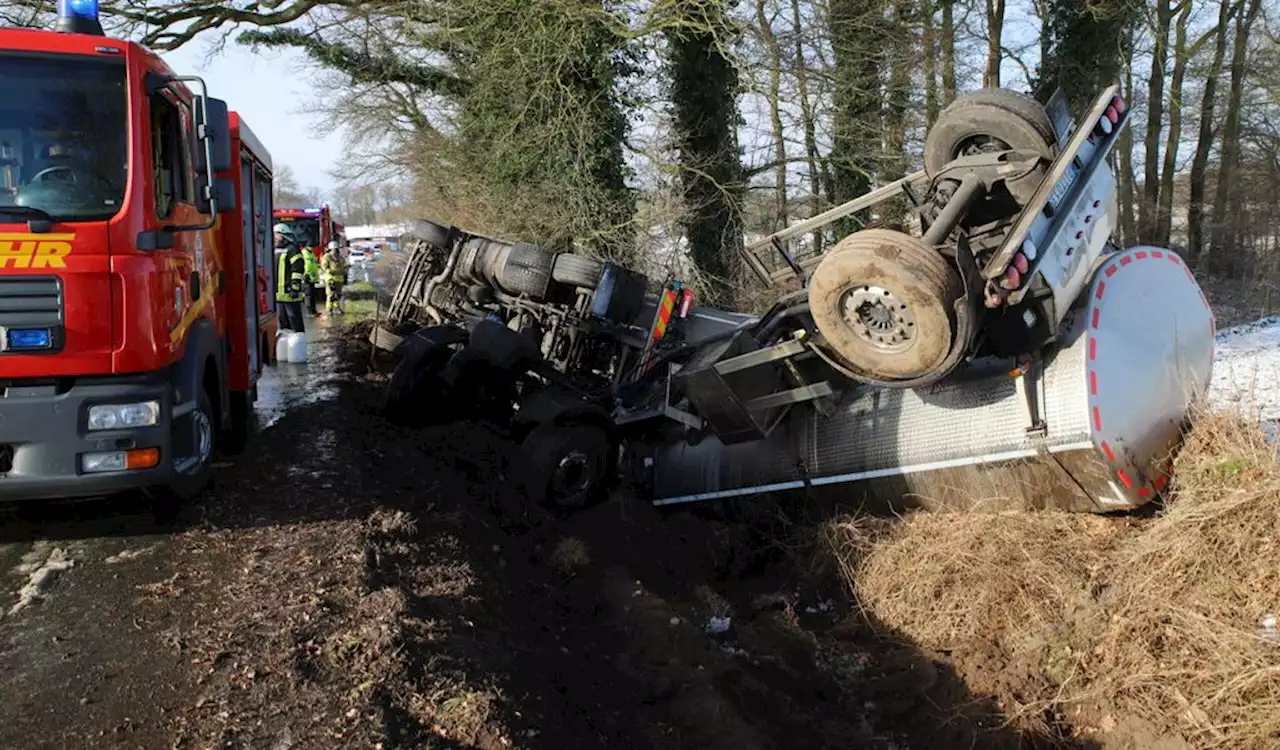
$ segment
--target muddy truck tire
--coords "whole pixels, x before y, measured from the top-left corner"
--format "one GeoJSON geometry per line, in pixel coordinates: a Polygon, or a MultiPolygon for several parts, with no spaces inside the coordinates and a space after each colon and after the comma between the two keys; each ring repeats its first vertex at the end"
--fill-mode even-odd
{"type": "Polygon", "coordinates": [[[427,220],[420,219],[412,222],[408,233],[414,238],[437,248],[449,248],[452,233],[451,229],[427,220]]]}
{"type": "Polygon", "coordinates": [[[1053,158],[1057,139],[1053,125],[1045,109],[1032,97],[1002,89],[982,89],[961,96],[942,111],[926,138],[924,157],[926,173],[932,178],[958,157],[991,151],[1012,149],[1037,153],[1049,161],[1053,158]]]}
{"type": "Polygon", "coordinates": [[[552,270],[552,279],[556,282],[580,288],[593,290],[597,288],[604,270],[604,264],[597,260],[570,253],[561,253],[555,258],[552,270]]]}
{"type": "Polygon", "coordinates": [[[564,511],[575,511],[591,506],[604,496],[610,470],[611,443],[605,430],[591,425],[546,423],[532,430],[520,443],[520,473],[522,489],[530,501],[564,511]]]}
{"type": "Polygon", "coordinates": [[[908,380],[928,375],[944,364],[958,333],[953,304],[964,292],[962,281],[945,257],[913,236],[886,229],[867,229],[846,237],[824,258],[812,276],[809,289],[810,312],[830,351],[854,371],[880,381],[908,380]]]}
{"type": "Polygon", "coordinates": [[[418,427],[449,421],[454,413],[454,406],[446,385],[439,376],[458,349],[467,343],[465,330],[450,326],[436,326],[417,330],[405,337],[399,348],[400,358],[388,382],[384,396],[383,411],[388,420],[395,424],[408,427],[418,427]]]}

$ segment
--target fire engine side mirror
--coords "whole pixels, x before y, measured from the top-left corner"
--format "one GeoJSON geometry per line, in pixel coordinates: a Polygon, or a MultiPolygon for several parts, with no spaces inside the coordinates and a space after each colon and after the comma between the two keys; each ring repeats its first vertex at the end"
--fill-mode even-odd
{"type": "MultiPolygon", "coordinates": [[[[228,105],[225,101],[210,97],[198,97],[194,109],[197,114],[195,120],[196,126],[195,141],[199,142],[201,136],[208,139],[210,156],[213,162],[211,176],[231,170],[232,164],[230,130],[228,105]],[[201,133],[200,113],[202,109],[208,118],[201,133]],[[203,98],[203,108],[200,105],[203,98]]],[[[206,149],[198,147],[196,164],[198,172],[209,172],[206,157],[206,149]]]]}
{"type": "MultiPolygon", "coordinates": [[[[217,213],[221,214],[232,213],[236,208],[237,204],[235,186],[235,181],[228,177],[217,177],[213,184],[213,195],[216,202],[217,213]]],[[[202,201],[199,207],[202,212],[208,212],[210,207],[207,201],[202,201]]]]}

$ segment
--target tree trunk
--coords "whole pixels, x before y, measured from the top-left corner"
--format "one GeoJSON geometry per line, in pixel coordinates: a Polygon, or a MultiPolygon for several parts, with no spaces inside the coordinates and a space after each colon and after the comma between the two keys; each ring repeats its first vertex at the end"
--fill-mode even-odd
{"type": "MultiPolygon", "coordinates": [[[[818,149],[816,135],[816,126],[808,86],[809,71],[806,63],[800,6],[800,0],[791,0],[792,22],[792,34],[794,39],[793,74],[796,80],[799,99],[810,190],[810,216],[816,215],[821,205],[822,183],[821,169],[822,161],[818,149]]],[[[822,252],[823,235],[820,229],[813,232],[814,253],[822,252]]]]}
{"type": "Polygon", "coordinates": [[[1139,242],[1149,244],[1155,241],[1157,223],[1155,214],[1159,196],[1161,134],[1163,121],[1164,91],[1165,70],[1168,56],[1168,38],[1173,14],[1170,0],[1157,0],[1155,11],[1155,25],[1152,31],[1154,42],[1147,100],[1147,121],[1145,139],[1144,179],[1139,207],[1139,223],[1138,234],[1139,242]]]}
{"type": "Polygon", "coordinates": [[[1140,4],[1132,0],[1046,0],[1047,28],[1050,38],[1049,52],[1041,66],[1041,90],[1047,92],[1056,87],[1063,88],[1076,111],[1087,105],[1103,88],[1112,84],[1119,78],[1124,58],[1124,40],[1129,37],[1140,4]]]}
{"type": "Polygon", "coordinates": [[[940,44],[942,59],[942,84],[943,106],[950,104],[957,97],[957,83],[955,41],[954,5],[956,0],[939,0],[942,10],[942,20],[940,34],[940,44]]]}
{"type": "Polygon", "coordinates": [[[1203,43],[1214,30],[1196,40],[1194,44],[1187,46],[1187,31],[1192,8],[1192,0],[1182,0],[1177,19],[1174,50],[1174,66],[1170,85],[1168,111],[1168,132],[1166,137],[1164,159],[1160,183],[1155,244],[1168,245],[1171,239],[1173,206],[1176,181],[1177,160],[1181,138],[1183,106],[1182,91],[1188,63],[1203,43]]]}
{"type": "MultiPolygon", "coordinates": [[[[884,124],[884,143],[878,179],[883,184],[905,176],[907,156],[905,152],[908,114],[911,97],[913,50],[913,29],[916,21],[914,4],[908,0],[897,0],[894,5],[893,32],[891,43],[884,124]]],[[[900,199],[885,203],[881,217],[888,223],[904,223],[907,217],[905,202],[900,199]]]]}
{"type": "Polygon", "coordinates": [[[1213,144],[1215,119],[1214,114],[1218,84],[1224,64],[1228,33],[1231,21],[1241,4],[1241,0],[1220,0],[1218,24],[1214,37],[1215,47],[1213,62],[1206,74],[1201,106],[1198,139],[1189,177],[1188,220],[1188,262],[1198,266],[1207,256],[1204,239],[1204,229],[1203,225],[1208,161],[1213,144]]]}
{"type": "Polygon", "coordinates": [[[1231,66],[1231,83],[1222,138],[1221,161],[1215,193],[1212,217],[1212,244],[1209,256],[1211,273],[1230,273],[1238,266],[1235,262],[1235,228],[1227,224],[1229,204],[1238,193],[1235,189],[1240,159],[1239,140],[1244,82],[1247,72],[1248,42],[1251,28],[1259,13],[1262,0],[1247,0],[1237,19],[1231,66]]]}
{"type": "MultiPolygon", "coordinates": [[[[1133,145],[1133,129],[1127,126],[1121,133],[1115,151],[1118,164],[1117,174],[1122,242],[1127,246],[1137,243],[1135,218],[1134,213],[1135,199],[1134,176],[1132,155],[1133,145]]],[[[1128,41],[1125,47],[1126,53],[1123,97],[1127,103],[1132,101],[1134,88],[1133,73],[1133,32],[1131,28],[1128,41]]]]}
{"type": "MultiPolygon", "coordinates": [[[[883,9],[879,0],[831,0],[829,7],[830,37],[835,58],[832,73],[832,99],[835,111],[830,155],[832,202],[838,204],[862,195],[870,189],[871,179],[880,145],[881,99],[879,68],[879,54],[883,45],[883,9]]],[[[839,236],[850,234],[865,224],[866,211],[837,222],[836,230],[839,236]]]]}
{"type": "Polygon", "coordinates": [[[1039,70],[1039,78],[1037,85],[1042,84],[1046,76],[1044,67],[1051,58],[1051,43],[1052,37],[1050,11],[1046,0],[1036,0],[1035,5],[1036,13],[1041,21],[1041,30],[1039,44],[1040,57],[1039,70]]]}
{"type": "Polygon", "coordinates": [[[934,8],[935,0],[922,0],[922,36],[926,114],[926,128],[931,127],[936,120],[940,110],[938,98],[937,77],[937,43],[935,25],[934,8]]]}
{"type": "Polygon", "coordinates": [[[740,201],[743,177],[736,136],[736,101],[738,82],[735,68],[724,52],[732,35],[726,14],[726,0],[713,0],[696,6],[681,4],[679,12],[687,15],[668,32],[668,62],[672,83],[674,130],[679,153],[685,204],[683,227],[693,262],[705,281],[705,289],[714,300],[716,289],[729,290],[730,269],[742,244],[740,201]]]}
{"type": "Polygon", "coordinates": [[[781,50],[772,26],[773,21],[767,12],[766,0],[756,0],[756,17],[760,36],[769,60],[769,81],[767,94],[774,147],[775,173],[775,212],[770,223],[770,233],[775,232],[788,223],[787,175],[788,168],[785,136],[780,110],[780,90],[782,59],[781,50]]]}
{"type": "Polygon", "coordinates": [[[983,87],[998,88],[1000,84],[1000,70],[1002,58],[1001,45],[1006,6],[1005,0],[986,0],[986,18],[988,39],[986,67],[983,80],[983,87]]]}

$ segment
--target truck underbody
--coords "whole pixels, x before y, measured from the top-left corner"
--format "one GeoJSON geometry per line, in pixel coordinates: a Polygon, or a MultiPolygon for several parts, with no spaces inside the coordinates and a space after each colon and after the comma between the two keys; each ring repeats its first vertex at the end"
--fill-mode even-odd
{"type": "MultiPolygon", "coordinates": [[[[1207,389],[1212,363],[1213,320],[1202,292],[1177,254],[1161,248],[1118,249],[1110,242],[1116,215],[1116,181],[1104,161],[1128,115],[1113,86],[1096,100],[1079,128],[1057,116],[1058,145],[1048,154],[986,149],[927,166],[929,193],[919,210],[924,238],[878,229],[859,231],[813,262],[797,262],[779,241],[869,206],[925,178],[915,175],[758,243],[752,250],[774,250],[803,285],[760,316],[690,306],[685,288],[669,280],[654,297],[646,278],[620,267],[419,221],[411,261],[374,343],[402,354],[387,394],[392,418],[438,421],[473,417],[501,425],[524,445],[525,486],[533,499],[574,507],[589,501],[608,476],[622,469],[656,504],[669,505],[771,492],[841,488],[843,502],[926,506],[1051,507],[1096,513],[1138,507],[1161,495],[1187,416],[1207,389]],[[911,258],[943,275],[940,316],[921,306],[911,258]],[[951,333],[933,343],[925,325],[946,325],[951,333]],[[887,277],[886,289],[857,274],[887,277]]],[[[1010,98],[987,91],[961,108],[960,123],[998,123],[1009,112],[1010,98]]],[[[764,278],[777,281],[780,273],[749,251],[746,262],[764,278]]]]}

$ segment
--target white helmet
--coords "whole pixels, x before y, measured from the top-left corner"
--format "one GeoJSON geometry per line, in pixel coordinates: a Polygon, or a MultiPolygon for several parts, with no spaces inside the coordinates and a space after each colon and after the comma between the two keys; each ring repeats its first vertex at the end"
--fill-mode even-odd
{"type": "Polygon", "coordinates": [[[291,234],[291,230],[290,226],[286,223],[281,222],[274,225],[273,229],[273,233],[278,234],[282,234],[286,235],[291,234]]]}
{"type": "Polygon", "coordinates": [[[337,250],[340,246],[336,240],[332,240],[328,243],[327,248],[329,250],[337,250]]]}

